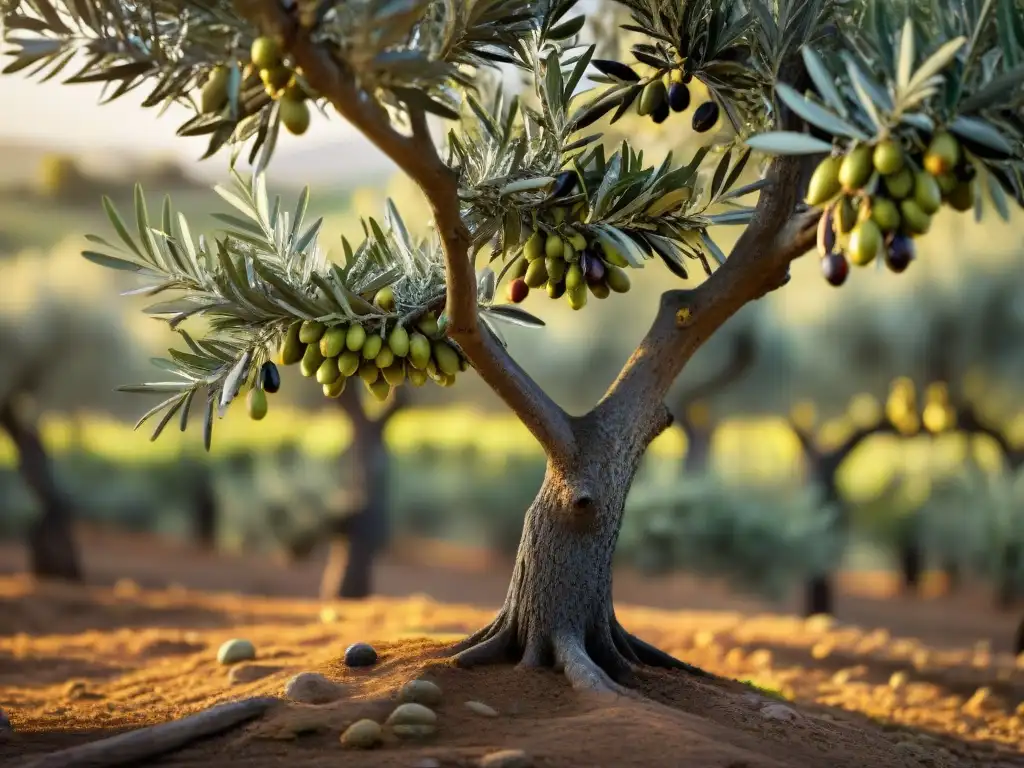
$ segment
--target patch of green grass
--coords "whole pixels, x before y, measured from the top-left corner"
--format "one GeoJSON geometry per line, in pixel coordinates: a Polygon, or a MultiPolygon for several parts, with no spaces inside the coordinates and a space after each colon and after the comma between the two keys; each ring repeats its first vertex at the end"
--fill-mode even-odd
{"type": "Polygon", "coordinates": [[[744,684],[766,697],[781,701],[788,701],[791,699],[780,689],[761,684],[752,679],[742,681],[744,684]]]}

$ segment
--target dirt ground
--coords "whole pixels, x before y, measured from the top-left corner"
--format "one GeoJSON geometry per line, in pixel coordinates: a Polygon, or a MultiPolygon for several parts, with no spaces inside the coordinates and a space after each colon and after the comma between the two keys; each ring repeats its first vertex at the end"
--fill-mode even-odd
{"type": "Polygon", "coordinates": [[[382,598],[326,604],[303,597],[315,594],[320,562],[286,566],[257,557],[223,558],[152,538],[92,532],[83,535],[90,586],[40,585],[16,573],[23,565],[19,547],[1,546],[0,577],[0,703],[14,729],[0,732],[0,766],[20,766],[26,758],[189,714],[217,703],[257,695],[279,696],[282,700],[249,724],[144,765],[189,767],[242,764],[255,768],[344,765],[418,768],[487,765],[484,756],[502,749],[523,750],[533,766],[693,766],[697,768],[913,768],[917,766],[1024,766],[1024,668],[1007,652],[1017,617],[992,611],[988,593],[971,588],[948,598],[912,599],[892,596],[892,579],[880,574],[846,576],[835,622],[786,616],[797,600],[774,606],[731,594],[719,585],[689,578],[649,580],[627,573],[615,575],[619,618],[631,632],[686,660],[734,680],[754,682],[761,691],[736,683],[707,683],[675,672],[650,672],[638,682],[644,698],[612,699],[576,693],[554,672],[522,671],[507,666],[461,671],[436,658],[440,644],[485,624],[502,598],[512,566],[482,553],[420,542],[405,542],[378,568],[382,598]],[[443,691],[436,734],[423,740],[398,740],[388,734],[383,745],[369,752],[343,748],[338,736],[350,723],[366,717],[384,722],[400,685],[416,676],[436,681],[443,691]],[[345,684],[340,700],[320,705],[293,703],[283,695],[287,680],[307,670],[345,684]],[[228,669],[215,660],[220,643],[234,636],[249,639],[257,649],[257,659],[228,669]],[[380,652],[380,662],[367,670],[348,669],[340,661],[346,645],[368,641],[380,652]],[[471,699],[495,708],[497,717],[484,717],[464,706],[471,699]]]}

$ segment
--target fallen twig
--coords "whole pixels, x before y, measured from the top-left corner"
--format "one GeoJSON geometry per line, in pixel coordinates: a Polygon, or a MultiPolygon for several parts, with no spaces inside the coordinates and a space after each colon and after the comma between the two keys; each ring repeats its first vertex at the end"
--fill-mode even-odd
{"type": "Polygon", "coordinates": [[[151,726],[48,754],[25,763],[21,768],[110,768],[148,759],[182,748],[197,740],[218,734],[263,714],[278,699],[262,697],[221,704],[182,719],[151,726]]]}

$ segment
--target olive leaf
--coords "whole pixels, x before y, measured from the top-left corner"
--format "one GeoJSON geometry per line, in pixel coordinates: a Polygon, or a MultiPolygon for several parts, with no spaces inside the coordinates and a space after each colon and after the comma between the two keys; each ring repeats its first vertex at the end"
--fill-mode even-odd
{"type": "Polygon", "coordinates": [[[788,131],[770,131],[748,137],[744,142],[748,148],[771,154],[784,155],[798,155],[828,153],[832,150],[832,145],[810,135],[788,131]]]}
{"type": "Polygon", "coordinates": [[[808,122],[834,135],[864,140],[868,139],[867,135],[855,126],[819,105],[807,99],[790,86],[784,83],[777,83],[776,92],[788,107],[808,122]]]}

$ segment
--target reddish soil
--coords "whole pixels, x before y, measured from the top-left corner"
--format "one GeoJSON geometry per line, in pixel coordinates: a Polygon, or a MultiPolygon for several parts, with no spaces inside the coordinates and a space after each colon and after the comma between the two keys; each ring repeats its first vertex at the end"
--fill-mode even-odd
{"type": "MultiPolygon", "coordinates": [[[[13,733],[0,730],[0,766],[19,766],[24,758],[172,719],[233,699],[269,694],[283,699],[257,721],[144,765],[189,767],[242,764],[251,768],[295,766],[472,766],[497,749],[522,749],[536,766],[693,766],[697,768],[912,768],[916,766],[1024,766],[1024,672],[1006,652],[1016,616],[991,612],[989,594],[971,588],[950,598],[913,600],[885,595],[892,581],[879,574],[844,578],[838,623],[784,616],[789,605],[771,606],[732,595],[719,585],[686,578],[646,580],[627,572],[616,576],[620,620],[631,632],[705,669],[774,690],[758,692],[737,683],[707,683],[673,672],[650,672],[638,681],[642,699],[606,698],[572,691],[559,674],[502,667],[458,671],[436,656],[441,644],[486,622],[502,598],[511,566],[481,553],[410,542],[398,548],[378,570],[382,598],[326,605],[300,596],[315,593],[319,562],[288,567],[256,557],[220,558],[149,538],[88,532],[83,536],[90,587],[42,584],[18,575],[0,577],[0,705],[13,722],[13,733]],[[342,748],[338,736],[351,722],[366,717],[384,722],[402,683],[422,675],[443,688],[436,734],[420,741],[397,740],[387,731],[384,744],[368,752],[342,748]],[[284,682],[301,671],[316,671],[347,685],[341,700],[317,706],[286,701],[284,682]],[[215,661],[218,645],[231,637],[246,637],[257,647],[257,658],[232,673],[215,661]],[[339,662],[345,646],[355,641],[371,641],[382,657],[370,670],[349,670],[339,662]],[[481,717],[463,705],[473,699],[497,709],[498,717],[481,717]]],[[[22,568],[18,547],[0,548],[0,573],[22,568]]]]}

